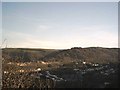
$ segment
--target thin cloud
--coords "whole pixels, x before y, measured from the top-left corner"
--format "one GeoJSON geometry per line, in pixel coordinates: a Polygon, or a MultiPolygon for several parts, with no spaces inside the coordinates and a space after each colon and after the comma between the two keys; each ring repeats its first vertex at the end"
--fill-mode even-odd
{"type": "Polygon", "coordinates": [[[51,29],[53,27],[46,25],[38,25],[37,30],[38,31],[45,31],[51,29]]]}
{"type": "Polygon", "coordinates": [[[51,48],[62,48],[81,47],[97,46],[106,47],[117,47],[118,45],[118,36],[117,15],[117,3],[81,3],[83,4],[75,3],[58,3],[60,4],[49,3],[45,4],[41,3],[32,3],[28,4],[24,3],[19,4],[15,3],[5,3],[7,4],[3,4],[3,28],[6,29],[3,33],[3,39],[7,37],[9,46],[14,47],[24,47],[51,48]],[[58,6],[62,6],[62,8],[60,7],[58,6]]]}

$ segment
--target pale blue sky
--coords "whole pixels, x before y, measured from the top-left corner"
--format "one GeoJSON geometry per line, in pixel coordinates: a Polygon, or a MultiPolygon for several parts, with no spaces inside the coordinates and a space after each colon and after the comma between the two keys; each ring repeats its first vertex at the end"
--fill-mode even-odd
{"type": "Polygon", "coordinates": [[[89,47],[94,46],[94,47],[98,46],[103,47],[118,47],[118,3],[112,2],[104,2],[102,3],[94,2],[87,3],[89,2],[83,3],[82,2],[76,3],[64,3],[66,2],[60,3],[52,3],[54,2],[46,3],[39,2],[35,3],[30,2],[28,3],[23,2],[15,3],[10,3],[4,2],[2,5],[2,11],[3,17],[2,15],[3,31],[3,39],[7,38],[9,47],[17,47],[46,48],[55,48],[59,49],[75,47],[89,47]]]}
{"type": "Polygon", "coordinates": [[[0,46],[2,42],[2,3],[0,1],[0,46]]]}
{"type": "Polygon", "coordinates": [[[0,0],[3,2],[118,2],[120,0],[0,0]]]}

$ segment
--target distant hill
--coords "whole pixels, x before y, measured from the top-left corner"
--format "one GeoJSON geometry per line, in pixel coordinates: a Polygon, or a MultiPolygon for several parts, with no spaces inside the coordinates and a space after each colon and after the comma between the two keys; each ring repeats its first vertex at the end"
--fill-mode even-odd
{"type": "Polygon", "coordinates": [[[112,62],[110,63],[118,62],[118,48],[110,48],[94,47],[85,48],[73,47],[75,48],[61,50],[47,49],[31,49],[23,48],[25,49],[21,48],[6,48],[2,50],[3,56],[6,59],[4,60],[15,61],[20,61],[24,62],[31,61],[37,61],[41,60],[48,61],[61,61],[68,60],[75,61],[75,60],[79,61],[83,61],[97,63],[105,63],[112,62]]]}
{"type": "Polygon", "coordinates": [[[20,62],[18,61],[22,62],[35,61],[41,60],[39,59],[43,58],[45,55],[49,55],[47,54],[57,51],[53,49],[38,49],[24,48],[5,48],[3,49],[2,50],[2,56],[3,56],[5,60],[11,61],[15,61],[20,62]]]}
{"type": "Polygon", "coordinates": [[[118,49],[116,48],[107,48],[95,47],[91,47],[89,48],[73,48],[65,50],[61,50],[57,52],[53,52],[49,54],[44,57],[44,60],[53,60],[57,61],[59,60],[63,61],[67,59],[68,60],[74,60],[83,61],[97,63],[103,63],[114,62],[118,62],[118,49]]]}

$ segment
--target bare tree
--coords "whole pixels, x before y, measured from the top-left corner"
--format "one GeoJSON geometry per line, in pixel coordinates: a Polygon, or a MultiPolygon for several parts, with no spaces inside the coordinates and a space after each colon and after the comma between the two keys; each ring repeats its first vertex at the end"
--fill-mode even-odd
{"type": "MultiPolygon", "coordinates": [[[[0,47],[1,49],[2,47],[7,40],[8,39],[4,39],[0,47]]],[[[6,49],[7,47],[7,42],[6,44],[6,49]]]]}

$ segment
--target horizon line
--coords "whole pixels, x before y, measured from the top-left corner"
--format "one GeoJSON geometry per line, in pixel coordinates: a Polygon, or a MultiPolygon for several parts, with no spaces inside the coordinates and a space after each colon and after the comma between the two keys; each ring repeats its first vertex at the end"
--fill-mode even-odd
{"type": "Polygon", "coordinates": [[[95,46],[97,47],[92,46],[90,47],[77,47],[65,48],[41,48],[29,47],[5,47],[0,49],[37,49],[35,50],[40,49],[46,49],[57,50],[70,49],[85,48],[112,48],[110,49],[114,48],[118,48],[116,49],[120,48],[120,47],[103,47],[95,46]]]}

